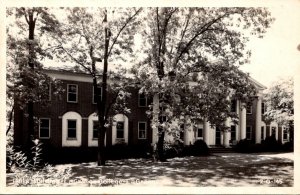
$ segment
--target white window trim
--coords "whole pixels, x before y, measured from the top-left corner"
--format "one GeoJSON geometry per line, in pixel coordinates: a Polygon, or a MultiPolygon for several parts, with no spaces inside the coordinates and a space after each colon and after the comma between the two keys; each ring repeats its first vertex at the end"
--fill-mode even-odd
{"type": "Polygon", "coordinates": [[[82,142],[82,119],[81,115],[76,112],[72,111],[69,111],[62,116],[62,147],[77,147],[81,146],[82,142]],[[76,120],[76,139],[68,139],[68,126],[67,121],[69,120],[76,120]]]}
{"type": "Polygon", "coordinates": [[[147,122],[141,121],[138,122],[138,139],[147,139],[147,122]],[[140,124],[139,126],[140,123],[144,123],[145,125],[145,138],[141,138],[140,135],[140,128],[139,130],[140,124]]]}
{"type": "MultiPolygon", "coordinates": [[[[93,104],[97,104],[97,101],[96,103],[94,98],[95,94],[95,89],[93,85],[92,89],[93,87],[93,96],[92,97],[93,101],[92,99],[93,104]]],[[[101,95],[101,101],[102,99],[102,87],[100,87],[101,95]]]]}
{"type": "Polygon", "coordinates": [[[252,126],[246,126],[246,138],[247,140],[251,140],[252,139],[252,135],[253,131],[252,126]],[[250,138],[247,138],[247,128],[250,127],[250,138]]]}
{"type": "Polygon", "coordinates": [[[51,135],[50,136],[51,128],[51,119],[49,118],[40,118],[39,121],[39,138],[42,139],[50,139],[51,135]],[[41,120],[44,120],[45,119],[49,120],[49,137],[41,137],[40,134],[40,130],[41,126],[40,123],[41,125],[41,120]]]}
{"type": "Polygon", "coordinates": [[[284,141],[288,141],[288,132],[285,127],[282,127],[282,140],[284,141]],[[286,140],[284,137],[284,132],[286,132],[286,140]]]}
{"type": "Polygon", "coordinates": [[[70,103],[77,103],[78,101],[78,85],[76,84],[67,84],[67,102],[70,103]],[[69,86],[71,85],[75,85],[76,87],[76,101],[69,101],[69,86]]]}
{"type": "Polygon", "coordinates": [[[124,140],[124,142],[128,144],[128,117],[126,115],[122,114],[118,114],[113,117],[113,121],[114,120],[112,127],[112,145],[115,145],[118,140],[124,140]],[[117,131],[116,126],[117,122],[124,122],[124,138],[117,138],[117,131]]]}
{"type": "Polygon", "coordinates": [[[147,97],[144,95],[145,96],[145,100],[146,104],[145,106],[141,105],[140,104],[140,95],[143,95],[139,93],[138,96],[138,106],[141,107],[147,107],[148,101],[147,97]]]}
{"type": "MultiPolygon", "coordinates": [[[[93,113],[89,115],[88,120],[88,146],[91,147],[97,147],[98,145],[98,139],[94,139],[93,136],[93,121],[98,121],[98,117],[96,113],[93,113]]],[[[106,147],[106,133],[105,136],[105,140],[104,144],[106,147]]]]}

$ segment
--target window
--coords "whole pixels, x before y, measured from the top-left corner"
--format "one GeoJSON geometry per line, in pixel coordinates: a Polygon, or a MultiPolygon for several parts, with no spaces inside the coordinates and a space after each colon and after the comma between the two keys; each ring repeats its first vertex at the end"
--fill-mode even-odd
{"type": "MultiPolygon", "coordinates": [[[[94,86],[93,88],[93,103],[96,104],[97,102],[96,90],[94,89],[96,89],[94,86]]],[[[102,99],[102,87],[97,87],[98,91],[99,89],[99,92],[98,99],[99,97],[101,101],[102,99]]]]}
{"type": "Polygon", "coordinates": [[[231,112],[234,112],[235,114],[236,110],[236,100],[231,100],[231,112]]]}
{"type": "Polygon", "coordinates": [[[46,118],[41,118],[40,120],[39,137],[42,138],[50,138],[50,119],[46,118]]]}
{"type": "Polygon", "coordinates": [[[68,129],[67,134],[67,138],[76,139],[76,120],[67,120],[67,131],[68,129]]]}
{"type": "Polygon", "coordinates": [[[283,132],[283,140],[287,140],[288,138],[288,133],[286,129],[284,127],[283,132]]]}
{"type": "Polygon", "coordinates": [[[271,136],[274,136],[275,138],[276,134],[276,127],[271,127],[271,136]]]}
{"type": "Polygon", "coordinates": [[[197,128],[197,137],[199,138],[203,138],[203,128],[197,128]]]}
{"type": "Polygon", "coordinates": [[[251,126],[247,126],[246,129],[246,139],[250,139],[251,141],[252,137],[252,127],[251,126]]]}
{"type": "Polygon", "coordinates": [[[67,102],[77,103],[77,96],[78,86],[74,84],[68,84],[67,87],[67,102]]]}
{"type": "Polygon", "coordinates": [[[236,126],[233,126],[232,124],[231,129],[231,140],[236,140],[236,126]]]}
{"type": "Polygon", "coordinates": [[[117,134],[116,137],[118,139],[123,139],[124,137],[124,122],[117,122],[116,127],[117,134]]]}
{"type": "Polygon", "coordinates": [[[138,122],[138,138],[141,139],[146,139],[146,124],[148,123],[144,122],[138,122]]]}
{"type": "Polygon", "coordinates": [[[247,114],[252,114],[252,105],[251,104],[247,104],[246,111],[247,114]]]}
{"type": "Polygon", "coordinates": [[[139,107],[146,107],[147,105],[147,96],[146,98],[145,94],[138,94],[138,99],[139,107]]]}
{"type": "Polygon", "coordinates": [[[261,130],[261,140],[264,140],[264,127],[262,125],[261,130]]]}
{"type": "Polygon", "coordinates": [[[96,139],[98,139],[98,125],[99,125],[98,121],[93,121],[93,137],[91,138],[96,139]]]}
{"type": "Polygon", "coordinates": [[[261,110],[262,116],[265,112],[265,104],[263,103],[261,103],[261,110]]]}

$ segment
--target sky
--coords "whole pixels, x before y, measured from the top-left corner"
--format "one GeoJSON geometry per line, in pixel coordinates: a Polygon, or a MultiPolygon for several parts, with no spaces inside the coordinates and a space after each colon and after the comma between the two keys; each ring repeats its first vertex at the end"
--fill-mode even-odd
{"type": "Polygon", "coordinates": [[[249,45],[252,51],[251,62],[241,67],[243,71],[249,72],[251,77],[268,87],[275,81],[281,78],[284,78],[288,76],[295,76],[300,73],[300,50],[296,50],[300,42],[300,5],[296,6],[292,4],[287,3],[285,4],[277,4],[269,8],[273,17],[275,17],[275,21],[262,39],[256,38],[251,38],[249,45]]]}
{"type": "Polygon", "coordinates": [[[241,66],[241,70],[249,73],[251,77],[267,87],[270,87],[274,81],[275,82],[282,78],[293,77],[298,74],[300,74],[300,52],[297,48],[300,43],[300,2],[294,3],[297,1],[273,1],[274,3],[266,5],[268,8],[275,20],[271,27],[267,31],[267,32],[263,38],[250,37],[250,41],[248,44],[248,48],[252,51],[252,55],[250,59],[250,63],[241,66]]]}

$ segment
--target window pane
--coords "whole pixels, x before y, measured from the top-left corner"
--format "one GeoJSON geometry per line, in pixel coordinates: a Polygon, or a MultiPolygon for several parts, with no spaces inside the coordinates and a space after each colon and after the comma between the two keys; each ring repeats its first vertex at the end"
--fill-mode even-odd
{"type": "Polygon", "coordinates": [[[197,131],[198,134],[197,137],[203,137],[203,129],[202,128],[198,128],[197,131]]]}
{"type": "Polygon", "coordinates": [[[49,128],[49,119],[41,119],[40,122],[40,127],[43,128],[49,128]]]}
{"type": "Polygon", "coordinates": [[[43,129],[45,128],[41,128],[40,131],[40,137],[48,137],[46,138],[50,137],[49,133],[49,129],[47,128],[43,129]]]}
{"type": "Polygon", "coordinates": [[[146,128],[146,124],[144,123],[139,123],[139,130],[145,130],[146,128]]]}
{"type": "Polygon", "coordinates": [[[68,138],[76,138],[76,129],[68,129],[68,138]]]}
{"type": "Polygon", "coordinates": [[[99,125],[98,121],[93,121],[93,139],[97,139],[98,137],[98,123],[99,125]]]}
{"type": "Polygon", "coordinates": [[[48,119],[40,119],[40,137],[43,138],[49,138],[50,136],[50,120],[48,119]]]}
{"type": "Polygon", "coordinates": [[[71,93],[77,93],[77,86],[75,85],[69,85],[69,89],[68,92],[71,93]]]}
{"type": "Polygon", "coordinates": [[[139,106],[143,107],[147,106],[147,100],[145,95],[143,94],[139,94],[139,106]]]}
{"type": "Polygon", "coordinates": [[[68,128],[75,128],[76,130],[76,120],[68,120],[68,128]]]}
{"type": "Polygon", "coordinates": [[[261,127],[261,138],[263,141],[264,137],[264,127],[261,127]]]}
{"type": "Polygon", "coordinates": [[[236,140],[236,127],[235,126],[231,126],[231,140],[236,140]]]}
{"type": "Polygon", "coordinates": [[[68,101],[75,102],[77,101],[77,95],[75,94],[69,93],[68,96],[68,101]]]}
{"type": "Polygon", "coordinates": [[[76,120],[68,120],[68,138],[76,138],[76,120]]]}
{"type": "MultiPolygon", "coordinates": [[[[94,88],[93,93],[93,103],[97,103],[96,89],[94,86],[93,90],[94,88]]],[[[103,88],[99,87],[98,86],[99,94],[98,98],[101,100],[102,98],[102,89],[103,88]]]]}
{"type": "Polygon", "coordinates": [[[236,112],[236,100],[231,100],[231,112],[236,112]]]}
{"type": "Polygon", "coordinates": [[[117,130],[117,138],[124,138],[124,122],[117,122],[116,128],[117,130]]]}

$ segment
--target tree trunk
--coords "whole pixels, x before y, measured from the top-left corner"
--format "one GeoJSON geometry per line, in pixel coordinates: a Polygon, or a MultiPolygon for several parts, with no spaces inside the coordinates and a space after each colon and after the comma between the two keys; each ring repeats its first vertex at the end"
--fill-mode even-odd
{"type": "MultiPolygon", "coordinates": [[[[34,68],[34,47],[33,43],[34,37],[35,21],[33,17],[33,13],[29,11],[28,15],[28,19],[29,35],[29,42],[30,42],[28,50],[29,50],[29,60],[28,65],[32,70],[33,72],[34,68]]],[[[28,131],[27,144],[30,149],[31,140],[33,139],[34,135],[34,118],[33,101],[31,100],[30,99],[27,105],[28,107],[28,131]]],[[[29,79],[29,89],[33,87],[32,84],[32,80],[35,78],[26,78],[29,79]]]]}
{"type": "MultiPolygon", "coordinates": [[[[104,144],[106,131],[105,123],[106,123],[108,119],[104,117],[106,117],[106,112],[109,112],[106,110],[107,96],[107,83],[108,55],[109,38],[108,31],[109,31],[107,27],[105,27],[105,44],[104,59],[104,63],[102,81],[102,98],[100,106],[99,118],[100,126],[101,127],[98,131],[98,166],[103,165],[105,165],[105,148],[104,144]]],[[[107,13],[105,13],[104,23],[105,22],[107,22],[107,13]]]]}
{"type": "Polygon", "coordinates": [[[13,104],[12,109],[10,112],[9,117],[9,125],[6,132],[6,134],[7,136],[11,128],[12,124],[13,114],[14,110],[14,106],[13,104]]]}

